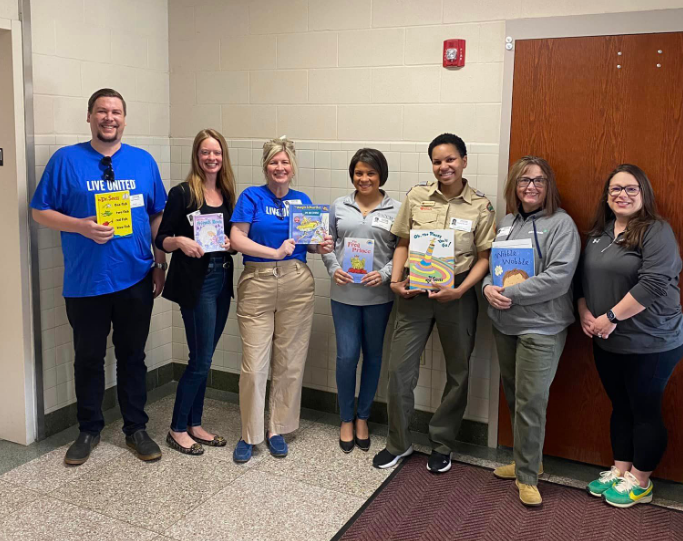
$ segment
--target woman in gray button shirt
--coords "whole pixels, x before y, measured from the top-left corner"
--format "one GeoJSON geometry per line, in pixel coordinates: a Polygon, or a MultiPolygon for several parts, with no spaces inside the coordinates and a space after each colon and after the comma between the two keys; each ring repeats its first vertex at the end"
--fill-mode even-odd
{"type": "Polygon", "coordinates": [[[657,214],[653,189],[645,173],[635,165],[623,164],[616,168],[607,179],[582,259],[578,308],[584,333],[593,339],[593,349],[597,370],[613,407],[610,426],[614,465],[587,486],[589,493],[616,507],[626,507],[651,501],[653,485],[649,478],[664,454],[667,443],[667,431],[662,420],[661,401],[667,382],[683,354],[683,316],[681,312],[679,281],[682,264],[677,241],[670,225],[657,214]]]}
{"type": "Polygon", "coordinates": [[[341,419],[340,446],[345,453],[353,451],[354,443],[365,452],[370,448],[370,442],[367,421],[377,388],[380,374],[384,336],[394,297],[389,287],[392,269],[392,256],[398,239],[389,231],[400,206],[399,202],[389,197],[380,187],[387,183],[388,167],[384,156],[379,150],[364,148],[354,154],[349,166],[349,172],[355,191],[334,201],[330,211],[330,231],[335,244],[334,253],[323,256],[323,260],[332,279],[331,304],[337,343],[336,379],[341,419]],[[354,416],[354,404],[357,368],[361,349],[363,353],[363,361],[357,407],[354,416]],[[367,258],[371,250],[373,258],[371,267],[367,258]],[[352,257],[353,244],[358,257],[352,257]]]}

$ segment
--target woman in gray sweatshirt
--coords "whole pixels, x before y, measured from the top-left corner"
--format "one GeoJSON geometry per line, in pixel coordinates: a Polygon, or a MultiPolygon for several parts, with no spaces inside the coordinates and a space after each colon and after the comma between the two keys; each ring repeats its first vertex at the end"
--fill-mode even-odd
{"type": "Polygon", "coordinates": [[[370,444],[367,422],[379,381],[385,331],[392,307],[394,295],[389,286],[392,270],[392,257],[398,239],[391,232],[391,227],[400,206],[399,202],[391,198],[380,188],[388,179],[388,166],[384,156],[379,150],[364,148],[356,152],[349,165],[349,174],[355,189],[351,194],[337,199],[330,208],[330,231],[335,244],[335,251],[322,257],[332,279],[331,292],[331,305],[337,343],[336,379],[341,421],[339,445],[346,454],[352,451],[355,443],[361,450],[368,451],[370,444]],[[364,354],[357,408],[354,414],[354,400],[356,388],[356,375],[361,349],[364,354]]]}
{"type": "Polygon", "coordinates": [[[515,479],[522,503],[529,506],[541,505],[542,499],[537,487],[539,474],[542,470],[542,455],[545,432],[546,411],[550,389],[566,339],[568,326],[574,322],[572,288],[572,281],[580,256],[580,238],[573,220],[560,207],[560,199],[553,170],[543,158],[528,156],[518,160],[510,169],[505,189],[507,214],[497,228],[496,241],[530,239],[534,254],[534,275],[519,283],[504,287],[494,286],[491,273],[483,280],[483,293],[489,303],[488,315],[492,320],[504,391],[510,412],[514,437],[514,463],[493,470],[495,476],[504,479],[515,479]]]}

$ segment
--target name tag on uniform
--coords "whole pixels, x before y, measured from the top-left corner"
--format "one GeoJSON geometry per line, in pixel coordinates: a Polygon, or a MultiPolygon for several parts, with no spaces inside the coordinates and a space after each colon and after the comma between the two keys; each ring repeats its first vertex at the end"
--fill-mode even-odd
{"type": "Polygon", "coordinates": [[[435,206],[435,202],[430,200],[426,201],[423,201],[421,202],[421,206],[426,207],[431,207],[435,206]]]}
{"type": "Polygon", "coordinates": [[[200,211],[198,210],[196,211],[195,211],[186,215],[187,218],[190,225],[193,226],[194,224],[193,219],[194,221],[194,216],[200,215],[200,211]]]}
{"type": "Polygon", "coordinates": [[[298,199],[294,200],[287,200],[283,201],[283,203],[288,212],[289,210],[289,206],[292,205],[302,205],[302,201],[298,199]]]}
{"type": "Polygon", "coordinates": [[[497,235],[498,236],[508,235],[510,232],[512,228],[512,226],[507,226],[505,227],[501,227],[498,232],[497,235]]]}
{"type": "Polygon", "coordinates": [[[472,228],[472,220],[461,219],[453,217],[455,218],[451,218],[449,227],[452,229],[467,232],[471,232],[472,228]]]}
{"type": "Polygon", "coordinates": [[[372,222],[372,227],[375,227],[383,229],[387,231],[390,231],[393,222],[388,218],[384,216],[378,215],[374,215],[372,222]]]}
{"type": "Polygon", "coordinates": [[[144,205],[144,199],[143,194],[136,194],[130,196],[130,204],[131,208],[143,207],[144,205]]]}

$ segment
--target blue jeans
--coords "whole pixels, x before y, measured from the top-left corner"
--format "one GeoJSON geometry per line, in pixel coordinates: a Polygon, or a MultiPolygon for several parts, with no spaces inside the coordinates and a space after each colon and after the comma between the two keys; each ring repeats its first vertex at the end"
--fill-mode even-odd
{"type": "Polygon", "coordinates": [[[181,308],[189,351],[189,362],[178,384],[171,426],[172,430],[178,432],[187,431],[187,427],[201,426],[204,399],[208,377],[213,355],[228,318],[233,268],[229,262],[229,268],[223,268],[222,258],[210,261],[197,304],[194,308],[181,308]]]}
{"type": "Polygon", "coordinates": [[[393,302],[383,304],[364,306],[357,306],[345,304],[332,300],[331,305],[337,344],[336,379],[340,412],[342,422],[351,422],[354,418],[354,403],[357,369],[361,348],[363,353],[363,362],[357,408],[357,417],[364,420],[368,419],[378,385],[380,375],[384,337],[393,302]]]}

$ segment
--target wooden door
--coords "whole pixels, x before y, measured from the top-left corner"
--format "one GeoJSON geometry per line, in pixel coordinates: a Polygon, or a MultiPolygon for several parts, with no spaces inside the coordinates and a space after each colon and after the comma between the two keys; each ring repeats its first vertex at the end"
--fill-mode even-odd
{"type": "MultiPolygon", "coordinates": [[[[587,231],[605,179],[611,170],[620,163],[634,163],[645,170],[653,184],[660,211],[671,224],[679,240],[683,239],[683,33],[655,34],[516,41],[510,146],[510,163],[530,153],[546,158],[555,170],[564,208],[574,219],[582,235],[587,231]]],[[[606,466],[612,463],[609,430],[610,403],[603,390],[594,365],[590,341],[575,323],[571,329],[550,395],[544,453],[593,464],[606,466]]],[[[664,398],[664,416],[669,432],[669,446],[655,476],[683,482],[683,371],[682,361],[672,376],[664,398]]],[[[499,444],[509,446],[513,443],[508,410],[501,390],[499,425],[499,444]]]]}

